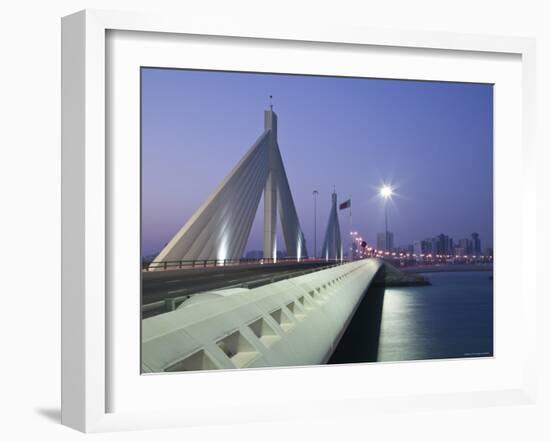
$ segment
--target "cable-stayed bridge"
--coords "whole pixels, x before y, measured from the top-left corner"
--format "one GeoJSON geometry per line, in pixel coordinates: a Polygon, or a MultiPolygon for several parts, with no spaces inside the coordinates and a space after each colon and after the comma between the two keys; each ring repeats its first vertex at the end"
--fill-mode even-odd
{"type": "Polygon", "coordinates": [[[361,262],[344,262],[336,193],[332,193],[332,203],[320,258],[309,257],[277,139],[277,116],[271,107],[264,114],[264,130],[253,145],[202,205],[180,229],[142,274],[142,298],[144,371],[169,371],[321,363],[328,360],[362,297],[382,264],[377,260],[365,260],[361,262]],[[263,194],[264,200],[263,259],[254,265],[241,259],[263,194]],[[280,220],[287,258],[277,262],[277,215],[280,220]],[[294,351],[301,347],[303,354],[294,351]]]}
{"type": "Polygon", "coordinates": [[[183,226],[156,257],[155,262],[186,260],[202,260],[206,259],[233,260],[242,258],[262,194],[264,195],[264,257],[275,261],[277,257],[276,226],[278,213],[280,218],[287,255],[295,257],[299,260],[308,256],[304,236],[301,228],[277,141],[277,116],[271,108],[264,114],[264,131],[244,156],[204,203],[183,226]]]}
{"type": "Polygon", "coordinates": [[[145,269],[152,272],[143,275],[143,300],[149,312],[156,311],[149,303],[158,307],[163,299],[170,306],[181,302],[190,293],[214,289],[224,285],[256,284],[290,276],[305,270],[315,269],[343,261],[343,252],[336,200],[336,193],[332,193],[332,204],[326,228],[321,257],[317,259],[309,257],[277,139],[278,119],[271,106],[264,114],[264,130],[242,158],[213,192],[165,246],[152,263],[147,264],[145,269]],[[242,257],[263,192],[264,198],[264,235],[263,258],[252,262],[242,257]],[[287,257],[277,260],[277,217],[279,215],[287,257]],[[196,270],[185,274],[166,271],[179,269],[196,270]],[[262,263],[260,268],[255,263],[262,263]],[[217,267],[232,267],[222,269],[217,267]]]}

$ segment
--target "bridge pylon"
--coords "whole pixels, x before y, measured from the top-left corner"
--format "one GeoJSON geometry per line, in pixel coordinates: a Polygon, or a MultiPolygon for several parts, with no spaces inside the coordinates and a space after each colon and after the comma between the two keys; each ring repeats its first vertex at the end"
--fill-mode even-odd
{"type": "Polygon", "coordinates": [[[264,112],[264,131],[243,157],[195,213],[187,221],[167,244],[154,261],[158,262],[167,261],[216,259],[222,261],[242,258],[262,194],[264,195],[264,257],[276,261],[277,253],[277,212],[280,218],[287,256],[295,257],[299,260],[308,256],[304,236],[301,229],[277,139],[277,114],[271,109],[264,112]]]}
{"type": "Polygon", "coordinates": [[[332,203],[324,239],[322,249],[321,256],[327,260],[343,260],[343,247],[338,216],[337,197],[336,192],[333,192],[331,197],[332,199],[332,203]]]}

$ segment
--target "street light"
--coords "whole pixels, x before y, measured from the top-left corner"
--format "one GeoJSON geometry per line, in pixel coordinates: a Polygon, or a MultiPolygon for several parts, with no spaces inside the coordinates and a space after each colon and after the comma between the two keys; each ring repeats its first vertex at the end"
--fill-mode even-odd
{"type": "Polygon", "coordinates": [[[385,245],[386,251],[389,251],[389,245],[388,247],[389,242],[388,227],[388,199],[390,199],[393,194],[393,189],[388,185],[384,185],[380,190],[380,196],[384,199],[385,211],[385,245]]]}
{"type": "Polygon", "coordinates": [[[317,238],[316,226],[317,208],[316,210],[317,204],[317,196],[319,192],[315,189],[312,193],[314,198],[314,259],[316,258],[317,252],[317,244],[316,246],[317,238]]]}
{"type": "Polygon", "coordinates": [[[390,186],[386,185],[384,185],[380,190],[380,194],[385,200],[390,199],[393,193],[393,189],[390,186]]]}

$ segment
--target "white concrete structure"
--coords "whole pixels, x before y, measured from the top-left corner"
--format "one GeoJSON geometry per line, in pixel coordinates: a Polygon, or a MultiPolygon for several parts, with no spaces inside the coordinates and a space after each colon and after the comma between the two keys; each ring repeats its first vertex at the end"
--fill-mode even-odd
{"type": "Polygon", "coordinates": [[[382,262],[376,259],[367,259],[337,266],[252,289],[238,288],[217,290],[196,295],[174,311],[143,320],[142,327],[142,371],[148,372],[179,371],[322,364],[328,361],[382,262]]]}
{"type": "Polygon", "coordinates": [[[321,256],[327,260],[343,260],[343,245],[341,239],[340,225],[339,225],[337,201],[337,196],[334,191],[332,194],[332,204],[324,240],[321,253],[321,256]]]}
{"type": "Polygon", "coordinates": [[[264,257],[276,259],[277,248],[276,239],[276,218],[279,211],[287,255],[299,259],[307,256],[305,241],[299,222],[277,141],[277,117],[272,109],[265,112],[264,131],[245,155],[213,193],[183,226],[154,260],[155,262],[185,260],[210,259],[240,259],[244,251],[263,191],[264,195],[264,257]]]}

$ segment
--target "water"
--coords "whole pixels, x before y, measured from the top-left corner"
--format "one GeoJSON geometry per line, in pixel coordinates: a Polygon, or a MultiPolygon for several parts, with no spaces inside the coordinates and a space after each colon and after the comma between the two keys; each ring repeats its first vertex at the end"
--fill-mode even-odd
{"type": "Polygon", "coordinates": [[[423,274],[431,281],[432,286],[395,288],[371,288],[363,300],[329,363],[371,362],[376,361],[396,361],[487,356],[493,356],[493,282],[490,278],[493,272],[448,272],[423,274]]]}

